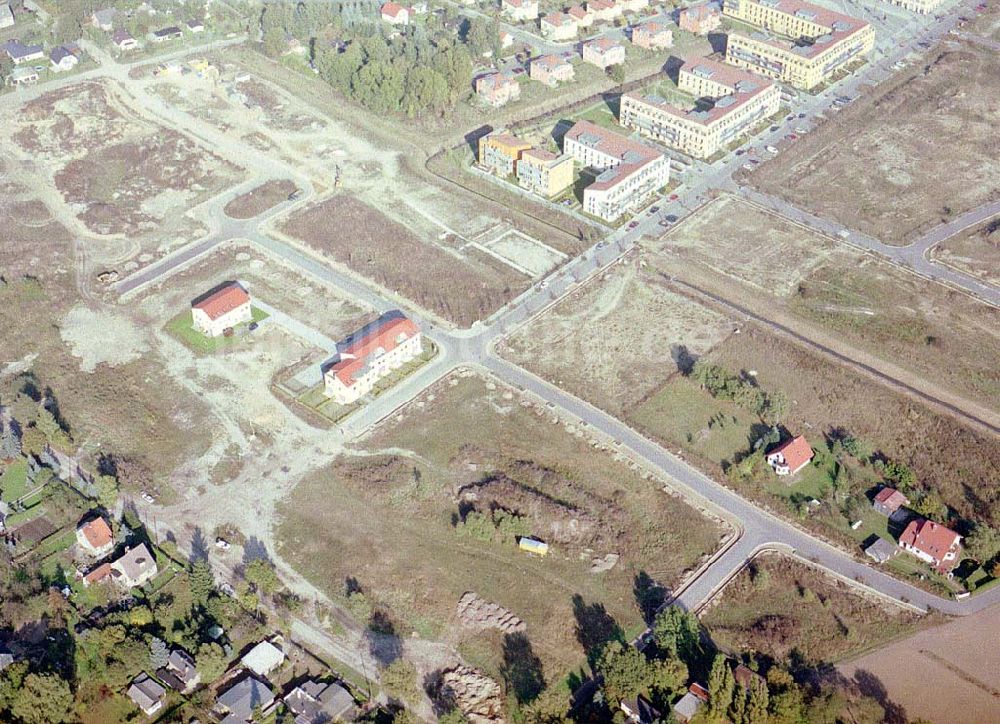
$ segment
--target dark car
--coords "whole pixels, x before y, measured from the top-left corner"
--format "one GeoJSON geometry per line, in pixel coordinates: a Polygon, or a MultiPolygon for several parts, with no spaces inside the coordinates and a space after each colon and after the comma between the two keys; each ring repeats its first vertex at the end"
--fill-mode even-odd
{"type": "Polygon", "coordinates": [[[654,214],[658,212],[660,207],[656,206],[652,206],[649,210],[649,214],[654,214]]]}
{"type": "Polygon", "coordinates": [[[630,222],[627,228],[631,230],[635,229],[639,224],[639,222],[637,221],[634,221],[630,222]]]}
{"type": "Polygon", "coordinates": [[[251,322],[248,326],[248,330],[250,331],[254,331],[259,327],[258,322],[254,321],[255,322],[251,322]]]}
{"type": "Polygon", "coordinates": [[[669,214],[664,217],[664,221],[665,220],[671,223],[675,223],[678,219],[677,215],[669,214]]]}
{"type": "Polygon", "coordinates": [[[779,126],[775,125],[774,125],[770,127],[770,131],[773,132],[778,130],[779,126]]]}

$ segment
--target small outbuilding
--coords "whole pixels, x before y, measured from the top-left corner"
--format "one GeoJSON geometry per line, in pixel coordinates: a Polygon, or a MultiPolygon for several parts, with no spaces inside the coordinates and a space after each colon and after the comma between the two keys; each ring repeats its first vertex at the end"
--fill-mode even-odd
{"type": "Polygon", "coordinates": [[[882,564],[886,562],[897,555],[900,549],[898,546],[885,539],[880,537],[864,549],[865,554],[877,563],[882,564]]]}
{"type": "Polygon", "coordinates": [[[260,676],[266,676],[283,663],[285,656],[280,648],[268,641],[264,641],[257,644],[241,658],[241,662],[247,669],[260,676]]]}
{"type": "Polygon", "coordinates": [[[132,682],[128,690],[127,695],[147,716],[151,716],[161,709],[165,692],[165,688],[146,674],[142,674],[132,682]]]}
{"type": "Polygon", "coordinates": [[[873,509],[877,512],[887,517],[891,516],[902,507],[910,504],[909,500],[902,492],[890,487],[883,487],[875,496],[873,500],[873,509]]]}
{"type": "Polygon", "coordinates": [[[549,548],[548,544],[536,539],[527,537],[521,537],[518,542],[519,549],[526,552],[541,556],[545,556],[549,552],[549,548]]]}

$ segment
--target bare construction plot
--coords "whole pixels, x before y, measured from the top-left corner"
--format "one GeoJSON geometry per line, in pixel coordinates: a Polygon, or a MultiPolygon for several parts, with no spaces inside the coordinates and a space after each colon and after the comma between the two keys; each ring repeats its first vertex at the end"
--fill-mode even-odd
{"type": "Polygon", "coordinates": [[[626,411],[648,395],[681,366],[688,365],[697,357],[707,352],[732,330],[733,324],[723,316],[670,290],[655,272],[640,268],[634,257],[629,262],[616,265],[602,275],[600,279],[578,290],[508,338],[503,351],[505,356],[582,397],[618,414],[626,411]]]}
{"type": "Polygon", "coordinates": [[[942,386],[962,403],[988,414],[1000,408],[1000,372],[997,368],[994,351],[1000,342],[1000,312],[966,295],[849,248],[748,203],[727,196],[705,207],[658,242],[650,242],[650,263],[671,275],[746,307],[765,318],[781,322],[809,338],[834,346],[855,359],[873,359],[898,378],[917,377],[936,394],[942,386]]]}
{"type": "Polygon", "coordinates": [[[543,660],[545,681],[558,681],[604,638],[638,630],[643,622],[633,594],[634,578],[642,571],[669,587],[718,545],[720,529],[705,517],[587,440],[583,431],[560,425],[543,406],[535,407],[498,383],[466,373],[446,378],[374,432],[360,455],[346,457],[306,478],[289,497],[279,529],[281,555],[324,591],[338,599],[347,594],[346,582],[359,587],[374,608],[384,610],[397,635],[445,638],[471,662],[498,677],[503,667],[503,628],[461,624],[455,609],[469,591],[523,623],[531,650],[543,660]],[[517,535],[535,535],[552,545],[547,557],[533,557],[516,548],[517,535]]]}
{"type": "Polygon", "coordinates": [[[930,251],[932,258],[939,262],[957,269],[993,285],[1000,285],[1000,216],[956,235],[941,242],[930,251]]]}
{"type": "Polygon", "coordinates": [[[761,164],[752,177],[754,187],[891,244],[903,244],[934,225],[1000,197],[995,179],[1000,177],[1000,144],[996,133],[1000,111],[995,99],[1000,91],[1000,56],[994,50],[968,42],[944,43],[927,55],[925,62],[875,88],[774,159],[761,164]]]}
{"type": "Polygon", "coordinates": [[[918,634],[841,665],[839,671],[871,692],[883,691],[894,701],[905,703],[897,720],[954,721],[957,717],[970,722],[1000,721],[1000,686],[995,673],[1000,669],[1000,608],[994,607],[979,613],[918,634]]]}

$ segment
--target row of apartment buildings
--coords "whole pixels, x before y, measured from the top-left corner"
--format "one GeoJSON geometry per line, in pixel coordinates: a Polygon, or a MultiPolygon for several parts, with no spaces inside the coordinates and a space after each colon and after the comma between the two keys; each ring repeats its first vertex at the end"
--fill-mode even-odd
{"type": "Polygon", "coordinates": [[[779,110],[781,95],[780,87],[776,83],[738,68],[704,58],[685,59],[679,71],[678,88],[698,99],[692,107],[683,108],[655,95],[636,93],[624,93],[621,99],[619,123],[695,158],[708,158],[779,110]]]}
{"type": "MultiPolygon", "coordinates": [[[[555,41],[569,40],[575,38],[580,29],[590,28],[595,22],[613,22],[627,12],[639,12],[649,7],[649,0],[591,0],[582,5],[574,5],[564,12],[555,12],[542,17],[539,22],[540,33],[547,39],[555,41]]],[[[523,3],[530,0],[503,0],[504,9],[511,3],[523,3]]],[[[537,18],[537,2],[535,6],[537,18]]]]}
{"type": "Polygon", "coordinates": [[[862,20],[798,0],[723,0],[723,14],[762,29],[750,34],[731,32],[727,38],[726,61],[732,64],[805,90],[814,88],[854,61],[864,59],[874,46],[874,30],[870,24],[862,20]]]}
{"type": "Polygon", "coordinates": [[[543,149],[534,148],[531,144],[505,131],[497,131],[481,138],[478,147],[478,161],[480,165],[498,176],[505,178],[515,175],[520,186],[544,197],[551,198],[557,195],[573,184],[574,174],[573,159],[567,155],[557,155],[543,149]]]}

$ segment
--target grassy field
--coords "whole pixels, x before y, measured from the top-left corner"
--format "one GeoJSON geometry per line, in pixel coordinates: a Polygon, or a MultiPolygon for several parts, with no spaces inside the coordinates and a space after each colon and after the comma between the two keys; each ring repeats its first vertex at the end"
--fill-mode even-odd
{"type": "Polygon", "coordinates": [[[833,662],[917,629],[923,621],[919,615],[883,602],[866,598],[843,583],[804,564],[783,556],[765,555],[757,558],[724,589],[718,599],[702,617],[702,621],[717,644],[734,651],[755,652],[778,659],[784,659],[795,650],[810,662],[833,662]]]}
{"type": "Polygon", "coordinates": [[[994,180],[1000,173],[1000,160],[994,140],[1000,109],[992,100],[1000,89],[1000,58],[994,50],[964,41],[954,48],[949,41],[930,51],[925,62],[917,63],[840,112],[772,160],[763,163],[752,175],[752,184],[764,191],[779,195],[797,205],[893,244],[904,244],[928,228],[1000,196],[994,180]],[[878,123],[865,122],[874,112],[880,119],[878,123]],[[838,183],[839,179],[852,179],[850,184],[838,183]]]}
{"type": "Polygon", "coordinates": [[[984,223],[953,236],[933,247],[930,253],[934,259],[993,285],[1000,285],[1000,218],[995,218],[984,223]]]}
{"type": "Polygon", "coordinates": [[[27,461],[23,459],[19,459],[7,466],[0,477],[0,500],[8,503],[18,499],[27,492],[27,461]]]}
{"type": "Polygon", "coordinates": [[[511,392],[476,377],[451,378],[435,387],[376,433],[367,445],[377,456],[343,458],[299,483],[287,503],[279,530],[281,554],[328,594],[343,596],[348,577],[355,580],[367,597],[389,610],[397,634],[442,637],[477,654],[477,661],[497,676],[503,667],[502,636],[496,631],[479,632],[455,624],[455,603],[468,590],[505,607],[526,622],[531,646],[543,662],[546,681],[559,680],[582,662],[595,637],[618,626],[631,633],[643,625],[633,592],[634,578],[641,570],[668,586],[716,547],[720,531],[711,521],[569,431],[558,428],[541,413],[520,405],[511,392]],[[533,558],[517,550],[512,536],[486,540],[461,534],[460,520],[472,509],[489,512],[493,505],[524,515],[529,532],[549,542],[553,551],[545,558],[533,558]],[[607,573],[590,572],[592,563],[610,553],[622,556],[607,573]]]}
{"type": "Polygon", "coordinates": [[[228,336],[210,337],[193,328],[190,309],[183,311],[168,322],[165,328],[168,332],[195,352],[206,354],[211,354],[230,348],[243,342],[245,336],[248,332],[247,328],[250,323],[258,323],[268,317],[267,313],[257,307],[251,306],[251,322],[241,324],[234,328],[234,335],[228,336]]]}

